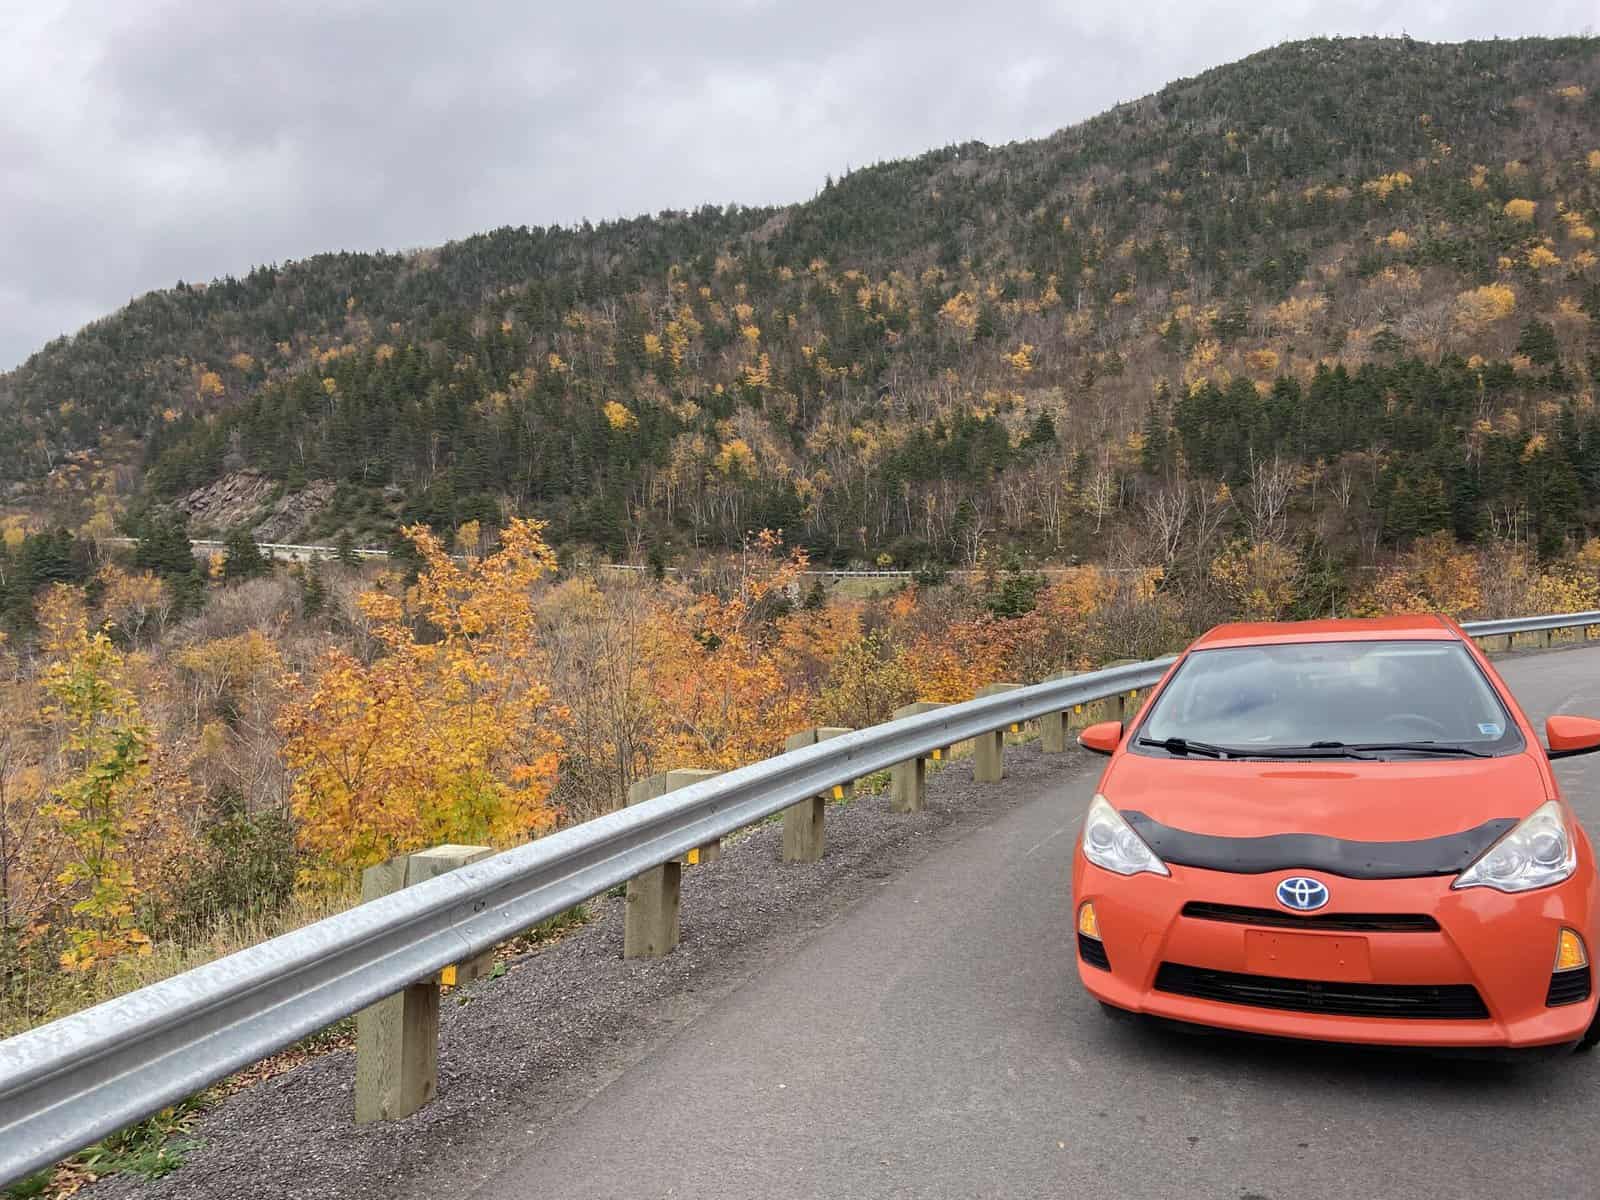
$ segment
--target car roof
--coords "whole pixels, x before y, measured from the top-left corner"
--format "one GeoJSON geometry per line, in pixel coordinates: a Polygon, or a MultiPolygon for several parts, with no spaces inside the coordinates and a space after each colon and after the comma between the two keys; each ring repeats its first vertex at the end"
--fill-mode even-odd
{"type": "Polygon", "coordinates": [[[1192,643],[1191,650],[1256,645],[1335,641],[1405,640],[1460,640],[1460,635],[1450,622],[1434,614],[1402,614],[1375,618],[1330,619],[1290,622],[1233,623],[1217,626],[1192,643]]]}

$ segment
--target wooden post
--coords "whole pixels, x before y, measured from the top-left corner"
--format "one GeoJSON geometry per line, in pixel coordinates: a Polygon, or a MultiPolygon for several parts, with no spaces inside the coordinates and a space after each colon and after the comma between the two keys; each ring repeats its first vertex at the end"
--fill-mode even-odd
{"type": "MultiPolygon", "coordinates": [[[[430,978],[411,985],[357,1013],[357,1053],[355,1097],[357,1123],[402,1119],[424,1106],[436,1093],[440,979],[430,978]]],[[[377,899],[491,854],[489,847],[449,845],[388,861],[363,871],[362,901],[377,899]]],[[[476,969],[485,957],[480,955],[468,968],[476,969]]],[[[447,974],[459,976],[455,968],[447,968],[447,974]]]]}
{"type": "MultiPolygon", "coordinates": [[[[1040,718],[1041,748],[1044,753],[1061,753],[1067,750],[1070,719],[1069,709],[1048,713],[1040,718]]],[[[1077,672],[1063,671],[1049,677],[1051,681],[1072,678],[1077,672]]]]}
{"type": "Polygon", "coordinates": [[[662,957],[674,949],[679,940],[680,887],[682,863],[674,859],[629,880],[626,889],[623,955],[625,959],[662,957]]]}
{"type": "MultiPolygon", "coordinates": [[[[720,853],[720,840],[689,851],[682,860],[675,860],[650,869],[628,881],[626,888],[623,955],[625,959],[663,957],[678,945],[680,930],[680,885],[683,865],[713,861],[720,853]]],[[[719,774],[709,770],[680,769],[656,774],[630,784],[627,801],[630,805],[659,796],[719,774]]]]}
{"type": "MultiPolygon", "coordinates": [[[[1103,721],[1118,720],[1126,723],[1128,718],[1127,699],[1126,693],[1121,693],[1095,703],[1100,715],[1097,719],[1103,721]]],[[[1123,658],[1104,663],[1102,669],[1106,669],[1133,664],[1138,660],[1123,658]]]]}
{"type": "MultiPolygon", "coordinates": [[[[448,844],[410,855],[406,861],[405,886],[409,887],[490,856],[493,852],[492,847],[448,844]]],[[[446,968],[440,981],[445,984],[464,985],[487,975],[493,966],[494,952],[492,947],[470,961],[446,968]]]]}
{"type": "MultiPolygon", "coordinates": [[[[905,813],[921,811],[926,807],[926,759],[919,757],[893,765],[891,774],[892,780],[891,806],[893,811],[905,813]]],[[[945,706],[938,702],[917,701],[894,710],[893,717],[897,719],[933,710],[945,706]]]]}
{"type": "MultiPolygon", "coordinates": [[[[982,734],[975,738],[974,779],[979,782],[998,783],[1004,778],[1004,737],[1008,727],[982,734]]],[[[978,698],[1018,690],[1022,685],[1014,683],[992,683],[979,689],[978,698]]]]}
{"type": "MultiPolygon", "coordinates": [[[[806,799],[785,810],[783,816],[782,862],[817,862],[823,857],[825,842],[825,806],[829,797],[818,795],[806,799]]],[[[791,735],[786,741],[786,750],[793,750],[851,732],[847,727],[816,727],[791,735]]],[[[844,800],[850,793],[852,784],[844,784],[833,788],[833,799],[844,800]]]]}
{"type": "MultiPolygon", "coordinates": [[[[719,771],[700,769],[677,769],[658,773],[632,783],[628,789],[627,804],[631,805],[665,794],[718,775],[719,771]]],[[[687,852],[682,861],[685,866],[700,865],[716,861],[721,855],[721,841],[717,840],[687,852]]]]}

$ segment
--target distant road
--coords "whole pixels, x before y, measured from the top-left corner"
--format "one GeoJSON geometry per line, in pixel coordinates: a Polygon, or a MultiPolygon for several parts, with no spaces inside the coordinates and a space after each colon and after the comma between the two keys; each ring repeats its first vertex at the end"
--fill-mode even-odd
{"type": "MultiPolygon", "coordinates": [[[[1480,1195],[1594,1196],[1600,1172],[1600,1053],[1526,1065],[1456,1062],[1356,1049],[1180,1035],[1108,1021],[1079,985],[1073,960],[1069,876],[1074,838],[1099,769],[1029,781],[1031,800],[916,866],[705,1013],[553,1128],[506,1130],[528,1148],[472,1195],[483,1197],[885,1198],[1060,1197],[1327,1200],[1365,1196],[1401,1200],[1480,1195]]],[[[1600,649],[1504,660],[1499,666],[1538,725],[1553,711],[1600,715],[1600,649]]],[[[1592,836],[1600,836],[1600,756],[1555,764],[1564,786],[1592,836]]]]}

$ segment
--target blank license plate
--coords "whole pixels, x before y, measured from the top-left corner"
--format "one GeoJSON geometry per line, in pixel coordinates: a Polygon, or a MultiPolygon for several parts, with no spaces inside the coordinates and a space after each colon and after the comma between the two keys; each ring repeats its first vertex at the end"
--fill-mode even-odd
{"type": "Polygon", "coordinates": [[[1254,930],[1247,930],[1245,934],[1246,970],[1251,974],[1344,982],[1370,981],[1372,977],[1368,940],[1360,937],[1254,930]]]}

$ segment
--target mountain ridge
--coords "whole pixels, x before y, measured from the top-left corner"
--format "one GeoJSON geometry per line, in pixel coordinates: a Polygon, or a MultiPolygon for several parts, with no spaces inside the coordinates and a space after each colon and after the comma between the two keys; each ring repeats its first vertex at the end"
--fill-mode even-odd
{"type": "MultiPolygon", "coordinates": [[[[1526,437],[1542,402],[1579,410],[1592,381],[1588,321],[1599,314],[1589,245],[1600,216],[1589,152],[1600,148],[1596,38],[1432,45],[1403,39],[1318,39],[1284,44],[1182,80],[1045,137],[996,147],[970,142],[850,172],[794,206],[705,208],[568,228],[506,227],[410,255],[335,252],[213,283],[151,293],[0,377],[0,405],[15,412],[0,457],[19,494],[75,464],[75,489],[149,467],[148,498],[176,497],[247,467],[294,491],[312,479],[336,481],[339,493],[311,534],[419,519],[443,526],[530,510],[553,520],[557,537],[635,556],[648,544],[730,545],[756,524],[786,525],[826,559],[955,559],[995,533],[1048,557],[1104,552],[1106,527],[1126,526],[1137,497],[1172,472],[1244,482],[1251,456],[1284,455],[1308,465],[1357,452],[1431,454],[1431,445],[1352,447],[1285,427],[1223,454],[1208,448],[1191,392],[1225,419],[1252,406],[1233,385],[1246,378],[1264,406],[1303,407],[1280,382],[1311,389],[1320,371],[1370,372],[1367,389],[1382,395],[1416,362],[1446,391],[1455,360],[1514,364],[1474,371],[1526,437]],[[1518,349],[1531,335],[1542,361],[1553,338],[1556,375],[1518,349]]],[[[1499,417],[1433,406],[1428,439],[1467,446],[1478,421],[1499,417]]],[[[1580,490],[1589,467],[1581,428],[1562,451],[1580,490]]],[[[1575,533],[1594,495],[1584,494],[1550,538],[1575,533]]],[[[1438,504],[1379,538],[1427,532],[1438,504]]],[[[1469,536],[1490,514],[1454,521],[1469,536]]]]}

